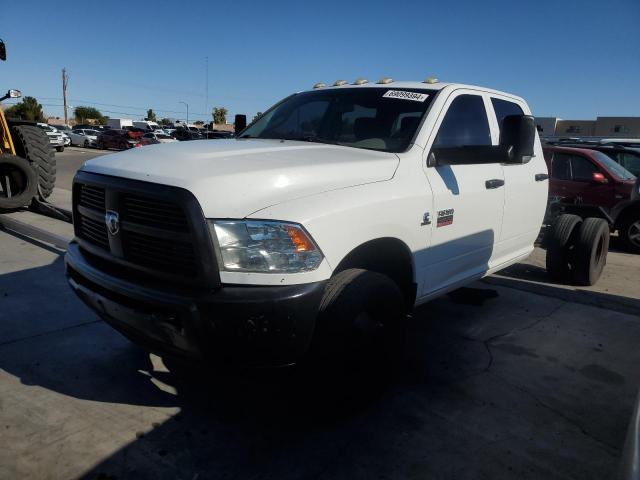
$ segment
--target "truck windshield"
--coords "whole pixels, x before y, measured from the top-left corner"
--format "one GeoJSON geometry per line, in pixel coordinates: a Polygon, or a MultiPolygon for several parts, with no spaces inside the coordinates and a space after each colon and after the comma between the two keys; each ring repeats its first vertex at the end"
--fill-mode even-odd
{"type": "Polygon", "coordinates": [[[246,129],[239,138],[252,138],[294,140],[333,144],[359,148],[391,152],[404,152],[413,140],[422,119],[438,90],[416,89],[401,89],[356,87],[310,91],[292,95],[270,109],[246,129]]]}

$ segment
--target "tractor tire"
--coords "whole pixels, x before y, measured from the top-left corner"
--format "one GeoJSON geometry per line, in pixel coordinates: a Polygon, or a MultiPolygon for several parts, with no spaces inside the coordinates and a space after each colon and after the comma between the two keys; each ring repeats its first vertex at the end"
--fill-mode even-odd
{"type": "Polygon", "coordinates": [[[34,168],[23,158],[8,154],[2,154],[0,157],[0,211],[4,211],[13,210],[30,204],[37,193],[38,183],[38,177],[34,168]]]}
{"type": "Polygon", "coordinates": [[[37,172],[38,176],[39,191],[41,199],[43,200],[49,197],[53,191],[56,179],[56,161],[55,156],[50,147],[48,137],[40,128],[28,125],[19,125],[11,127],[11,132],[13,141],[17,155],[28,160],[37,172]]]}
{"type": "Polygon", "coordinates": [[[546,248],[546,271],[553,280],[564,282],[570,279],[573,265],[572,253],[576,236],[579,228],[582,223],[581,217],[570,214],[564,214],[557,217],[551,227],[545,240],[546,248]]]}
{"type": "Polygon", "coordinates": [[[360,269],[348,269],[340,272],[330,279],[326,287],[320,306],[310,355],[313,362],[326,372],[331,374],[339,372],[350,374],[365,375],[380,379],[388,373],[401,357],[407,316],[404,298],[397,284],[388,277],[379,273],[360,269]]]}
{"type": "Polygon", "coordinates": [[[626,213],[620,222],[618,232],[626,250],[632,253],[640,254],[640,210],[633,211],[626,213]]]}
{"type": "Polygon", "coordinates": [[[606,262],[609,245],[610,234],[609,225],[605,219],[591,217],[585,219],[579,229],[575,245],[572,275],[575,283],[579,285],[588,286],[594,285],[601,275],[606,262]]]}

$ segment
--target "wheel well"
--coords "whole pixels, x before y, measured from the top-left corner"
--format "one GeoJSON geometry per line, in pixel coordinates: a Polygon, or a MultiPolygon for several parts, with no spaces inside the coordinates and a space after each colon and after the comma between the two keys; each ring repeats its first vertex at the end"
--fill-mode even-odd
{"type": "Polygon", "coordinates": [[[413,256],[408,246],[400,240],[395,238],[382,238],[369,241],[355,248],[343,259],[335,270],[337,272],[352,268],[360,268],[384,274],[393,280],[400,288],[404,296],[409,309],[413,307],[416,295],[416,286],[413,273],[413,256]]]}

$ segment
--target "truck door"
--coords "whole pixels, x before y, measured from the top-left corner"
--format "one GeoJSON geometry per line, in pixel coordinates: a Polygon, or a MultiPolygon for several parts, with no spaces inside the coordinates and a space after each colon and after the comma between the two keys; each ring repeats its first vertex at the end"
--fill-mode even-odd
{"type": "MultiPolygon", "coordinates": [[[[523,255],[527,255],[531,250],[534,243],[539,234],[545,211],[549,185],[547,168],[543,153],[540,149],[538,142],[536,148],[535,156],[526,163],[522,164],[507,164],[503,165],[505,184],[504,192],[505,196],[504,213],[500,241],[496,247],[494,261],[496,266],[523,255]]],[[[520,105],[508,97],[501,98],[492,95],[490,105],[495,115],[490,116],[497,134],[498,141],[504,118],[511,115],[525,115],[523,108],[527,108],[525,104],[520,105]]]]}
{"type": "Polygon", "coordinates": [[[454,163],[446,161],[448,155],[461,151],[460,147],[493,145],[486,107],[487,99],[474,90],[456,90],[447,100],[434,129],[435,134],[429,140],[425,154],[424,170],[432,190],[434,207],[431,217],[432,240],[426,256],[422,296],[448,288],[472,276],[479,276],[489,268],[495,244],[500,237],[504,200],[504,181],[503,168],[500,163],[485,163],[476,154],[466,153],[454,163]]]}

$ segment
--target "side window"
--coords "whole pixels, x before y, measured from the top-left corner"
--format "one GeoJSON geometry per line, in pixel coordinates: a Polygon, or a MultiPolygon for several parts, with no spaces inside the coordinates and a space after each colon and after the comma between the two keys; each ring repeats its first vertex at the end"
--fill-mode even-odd
{"type": "Polygon", "coordinates": [[[566,154],[556,152],[553,154],[551,172],[551,177],[555,179],[562,180],[570,180],[571,178],[570,164],[571,156],[566,154]]]}
{"type": "Polygon", "coordinates": [[[592,181],[592,174],[598,171],[598,169],[591,161],[586,158],[575,155],[573,155],[571,160],[572,168],[572,179],[575,181],[592,181]]]}
{"type": "Polygon", "coordinates": [[[628,170],[636,176],[640,175],[640,153],[632,153],[624,152],[620,154],[620,163],[628,170]]]}
{"type": "Polygon", "coordinates": [[[525,115],[520,106],[515,103],[508,101],[496,98],[491,98],[491,102],[495,112],[499,128],[501,129],[503,120],[506,116],[515,115],[520,115],[518,116],[525,115]]]}
{"type": "Polygon", "coordinates": [[[434,147],[453,147],[470,146],[491,145],[491,139],[489,126],[486,111],[482,97],[477,95],[464,94],[457,97],[451,104],[444,118],[434,142],[434,147]]]}

